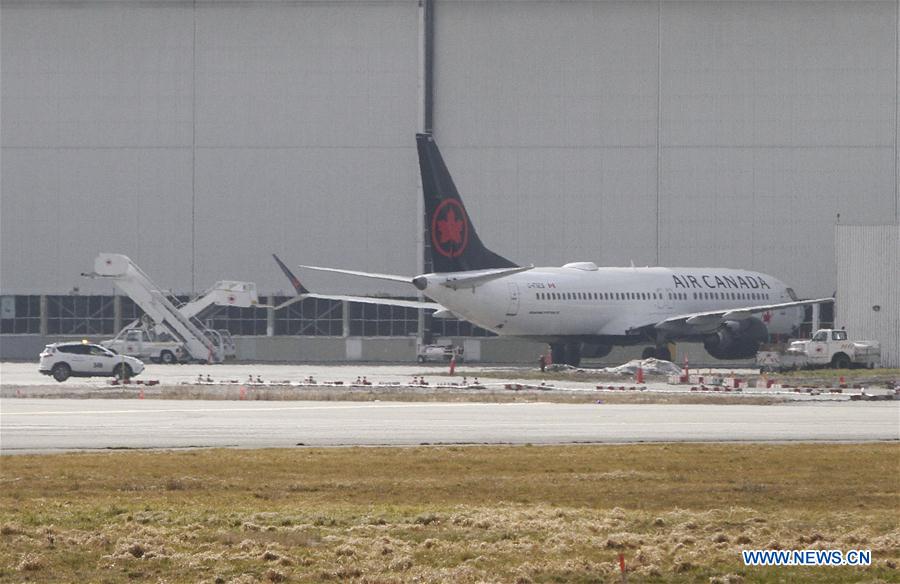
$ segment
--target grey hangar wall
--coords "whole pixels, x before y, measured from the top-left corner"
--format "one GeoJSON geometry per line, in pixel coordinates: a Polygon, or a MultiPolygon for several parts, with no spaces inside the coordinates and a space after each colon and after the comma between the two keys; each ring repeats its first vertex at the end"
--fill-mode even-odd
{"type": "MultiPolygon", "coordinates": [[[[603,265],[713,265],[753,268],[786,279],[803,296],[831,295],[836,289],[834,224],[839,213],[841,223],[898,224],[898,1],[482,2],[435,0],[431,7],[430,113],[433,129],[480,234],[490,248],[521,263],[550,264],[589,259],[603,265]]],[[[160,284],[179,293],[199,292],[217,279],[254,280],[265,295],[290,289],[268,254],[278,251],[289,264],[308,263],[404,274],[417,273],[418,172],[413,135],[421,125],[420,46],[423,30],[419,1],[18,1],[0,3],[1,110],[0,291],[4,294],[60,294],[78,286],[83,292],[110,293],[110,284],[82,280],[99,250],[127,253],[160,284]]],[[[409,292],[353,279],[304,273],[309,285],[326,291],[409,292]]]]}

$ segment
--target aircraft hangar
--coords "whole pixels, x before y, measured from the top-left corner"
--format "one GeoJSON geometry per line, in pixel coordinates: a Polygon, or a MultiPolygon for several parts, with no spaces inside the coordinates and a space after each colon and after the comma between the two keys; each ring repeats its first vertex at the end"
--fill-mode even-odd
{"type": "MultiPolygon", "coordinates": [[[[112,285],[80,278],[100,251],[124,253],[176,293],[190,295],[223,278],[255,281],[263,295],[288,294],[290,287],[269,256],[275,251],[292,265],[303,263],[412,275],[422,270],[422,223],[414,133],[432,129],[483,240],[499,253],[523,264],[552,265],[587,259],[599,265],[741,266],[779,276],[804,297],[831,296],[837,288],[835,225],[899,225],[898,140],[900,1],[469,1],[459,0],[59,1],[2,0],[2,205],[0,223],[0,294],[14,298],[12,316],[5,312],[3,333],[19,333],[15,319],[37,318],[18,298],[51,295],[112,295],[112,285]]],[[[335,275],[303,274],[310,285],[329,292],[410,294],[408,290],[335,275]]]]}

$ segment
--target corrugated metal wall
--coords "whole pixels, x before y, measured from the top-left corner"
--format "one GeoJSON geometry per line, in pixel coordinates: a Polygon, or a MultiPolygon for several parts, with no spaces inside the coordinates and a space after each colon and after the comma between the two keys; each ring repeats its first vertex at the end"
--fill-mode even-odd
{"type": "Polygon", "coordinates": [[[844,222],[896,222],[897,2],[565,2],[439,2],[436,11],[436,79],[435,130],[467,202],[471,201],[482,239],[495,243],[502,254],[524,263],[553,264],[575,260],[597,260],[602,263],[748,267],[788,280],[803,296],[830,295],[834,292],[833,226],[838,212],[844,222]]]}
{"type": "MultiPolygon", "coordinates": [[[[722,265],[759,269],[791,282],[801,295],[830,295],[835,289],[833,224],[837,212],[845,223],[897,221],[898,0],[831,2],[592,2],[480,2],[437,0],[435,11],[434,130],[485,242],[520,263],[554,264],[583,259],[605,264],[722,265]]],[[[74,287],[108,293],[111,287],[79,279],[99,250],[128,253],[162,285],[184,293],[223,278],[255,280],[264,293],[288,288],[267,254],[278,251],[289,261],[414,274],[417,170],[413,138],[417,120],[418,2],[413,0],[206,2],[41,2],[2,0],[2,162],[0,224],[0,287],[3,293],[62,293],[74,287]]],[[[366,281],[308,275],[311,284],[333,290],[370,291],[366,281]]]]}
{"type": "Polygon", "coordinates": [[[407,0],[366,2],[2,2],[2,292],[66,292],[74,286],[108,293],[112,286],[80,280],[99,250],[127,253],[161,285],[179,291],[201,290],[220,278],[256,281],[262,291],[291,290],[269,254],[277,251],[288,261],[415,273],[416,175],[415,156],[418,3],[407,0]]]}
{"type": "Polygon", "coordinates": [[[884,367],[900,367],[900,226],[893,225],[859,226],[841,225],[836,228],[835,242],[837,271],[836,326],[845,326],[852,338],[879,340],[882,345],[882,358],[884,367]]]}

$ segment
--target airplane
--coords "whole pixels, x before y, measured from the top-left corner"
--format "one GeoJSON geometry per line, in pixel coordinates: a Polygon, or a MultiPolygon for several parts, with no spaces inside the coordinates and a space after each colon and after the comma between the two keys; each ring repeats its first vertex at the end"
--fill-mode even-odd
{"type": "Polygon", "coordinates": [[[277,308],[310,297],[393,305],[434,310],[437,317],[459,317],[501,336],[519,337],[550,344],[552,362],[578,366],[582,356],[599,357],[607,355],[614,346],[648,345],[641,356],[671,360],[668,343],[680,341],[702,342],[710,355],[717,359],[751,358],[770,336],[797,333],[806,305],[832,303],[834,298],[799,300],[791,288],[771,275],[744,269],[672,267],[600,267],[589,261],[572,262],[559,267],[521,266],[488,249],[481,241],[431,133],[419,133],[416,137],[434,272],[411,277],[305,265],[307,269],[410,284],[432,301],[422,302],[369,297],[314,294],[305,289],[280,260],[275,259],[295,286],[298,296],[277,308]]]}

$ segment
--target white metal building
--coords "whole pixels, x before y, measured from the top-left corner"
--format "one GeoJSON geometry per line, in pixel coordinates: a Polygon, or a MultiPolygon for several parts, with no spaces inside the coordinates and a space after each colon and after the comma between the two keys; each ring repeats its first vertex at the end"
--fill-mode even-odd
{"type": "Polygon", "coordinates": [[[836,326],[845,326],[851,338],[880,340],[882,349],[882,365],[886,367],[900,367],[900,225],[855,226],[839,225],[836,230],[837,302],[836,326]]]}
{"type": "MultiPolygon", "coordinates": [[[[834,224],[839,213],[842,223],[898,223],[898,1],[550,1],[366,0],[150,1],[1,0],[2,172],[0,179],[0,293],[5,294],[59,294],[73,289],[109,293],[109,287],[80,279],[100,250],[125,253],[175,291],[192,292],[220,279],[254,280],[263,294],[290,288],[268,254],[276,251],[291,264],[309,263],[405,274],[417,273],[418,173],[413,134],[423,125],[432,127],[482,237],[495,251],[521,263],[552,264],[589,259],[605,265],[641,264],[738,266],[767,272],[793,284],[800,296],[831,295],[836,288],[834,224]]],[[[373,292],[368,282],[309,274],[309,283],[327,291],[373,292]]]]}

